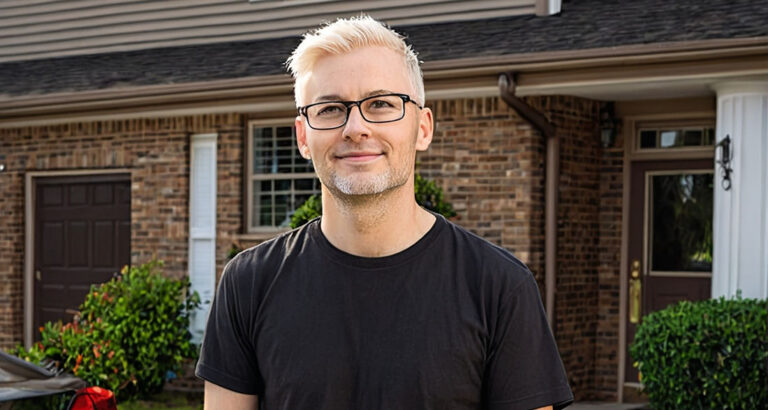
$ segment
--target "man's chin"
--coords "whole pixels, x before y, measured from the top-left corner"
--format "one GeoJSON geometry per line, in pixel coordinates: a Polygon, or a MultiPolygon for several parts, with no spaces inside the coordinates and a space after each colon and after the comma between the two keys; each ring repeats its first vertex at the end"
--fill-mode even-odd
{"type": "Polygon", "coordinates": [[[390,180],[389,175],[385,175],[372,178],[364,179],[358,178],[352,179],[336,177],[332,178],[332,186],[328,187],[331,192],[338,196],[346,197],[351,199],[355,198],[359,200],[370,197],[374,197],[382,195],[396,188],[403,184],[397,184],[390,180]]]}

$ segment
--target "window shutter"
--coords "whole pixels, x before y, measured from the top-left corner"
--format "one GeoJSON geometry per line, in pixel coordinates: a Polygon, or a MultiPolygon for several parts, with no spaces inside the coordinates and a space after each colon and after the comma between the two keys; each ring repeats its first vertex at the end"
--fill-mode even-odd
{"type": "Polygon", "coordinates": [[[215,292],[216,262],[216,195],[217,167],[216,154],[217,134],[197,134],[191,136],[190,163],[189,240],[189,251],[188,266],[191,289],[200,295],[201,303],[198,309],[191,314],[190,330],[193,342],[197,344],[201,342],[209,309],[215,292]]]}

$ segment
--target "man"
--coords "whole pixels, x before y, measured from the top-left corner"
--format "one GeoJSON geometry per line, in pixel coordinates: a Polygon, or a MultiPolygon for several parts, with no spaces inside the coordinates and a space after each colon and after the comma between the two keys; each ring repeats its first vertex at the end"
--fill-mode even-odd
{"type": "Polygon", "coordinates": [[[196,374],[205,380],[205,407],[212,409],[254,409],[258,404],[267,409],[520,409],[563,407],[573,399],[545,317],[536,284],[529,270],[512,255],[421,207],[414,200],[414,167],[416,152],[426,150],[433,137],[432,111],[424,106],[423,80],[416,55],[397,34],[367,16],[335,22],[307,35],[289,59],[299,114],[295,121],[298,147],[303,157],[311,159],[322,185],[323,217],[241,253],[225,267],[209,319],[196,374]]]}

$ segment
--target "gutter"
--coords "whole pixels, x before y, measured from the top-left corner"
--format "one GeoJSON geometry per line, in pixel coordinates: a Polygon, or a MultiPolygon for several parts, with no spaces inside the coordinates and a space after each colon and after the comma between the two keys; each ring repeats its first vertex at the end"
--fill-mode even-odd
{"type": "MultiPolygon", "coordinates": [[[[695,67],[702,67],[709,72],[733,75],[763,75],[768,73],[768,36],[760,37],[646,44],[579,50],[550,51],[432,61],[424,63],[422,67],[427,88],[437,95],[457,93],[497,95],[496,84],[498,72],[519,72],[517,93],[527,95],[562,93],[567,87],[609,84],[702,76],[695,67]],[[693,69],[679,65],[685,62],[694,65],[693,69]]],[[[16,96],[0,94],[0,129],[16,127],[67,122],[138,117],[157,117],[167,115],[191,115],[207,112],[244,112],[269,109],[270,103],[279,102],[280,108],[291,108],[293,79],[285,74],[175,84],[163,84],[80,91],[64,91],[50,94],[16,96]]]]}
{"type": "Polygon", "coordinates": [[[556,286],[555,279],[555,274],[557,270],[557,244],[556,240],[557,228],[558,187],[560,155],[560,142],[553,124],[548,121],[544,115],[529,105],[519,97],[515,95],[516,87],[516,73],[504,73],[499,76],[498,84],[501,98],[522,117],[533,125],[546,138],[545,205],[545,308],[550,328],[554,335],[554,306],[556,286]]]}

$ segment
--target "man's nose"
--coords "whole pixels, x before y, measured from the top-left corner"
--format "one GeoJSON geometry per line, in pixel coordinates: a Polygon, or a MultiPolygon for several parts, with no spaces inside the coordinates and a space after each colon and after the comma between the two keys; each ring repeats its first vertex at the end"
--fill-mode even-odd
{"type": "Polygon", "coordinates": [[[358,105],[354,105],[349,108],[349,113],[347,122],[344,128],[344,138],[357,142],[363,138],[367,138],[370,134],[369,123],[363,118],[360,106],[358,105]]]}

